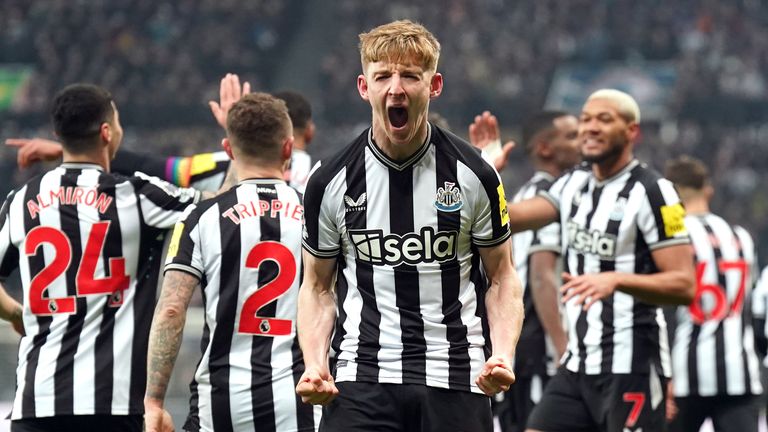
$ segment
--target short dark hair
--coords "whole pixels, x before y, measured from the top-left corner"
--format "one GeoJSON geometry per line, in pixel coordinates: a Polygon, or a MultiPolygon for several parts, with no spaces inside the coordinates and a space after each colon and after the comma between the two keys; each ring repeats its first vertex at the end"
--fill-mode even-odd
{"type": "Polygon", "coordinates": [[[274,96],[284,101],[287,106],[289,115],[291,119],[294,129],[305,129],[312,117],[312,111],[310,103],[304,96],[297,92],[289,90],[286,90],[275,93],[274,96]]]}
{"type": "Polygon", "coordinates": [[[553,110],[544,110],[546,111],[541,111],[531,116],[523,123],[522,136],[524,147],[528,154],[532,151],[534,143],[534,138],[540,133],[548,130],[554,128],[554,120],[558,118],[571,115],[565,111],[553,110]]]}
{"type": "Polygon", "coordinates": [[[227,133],[230,142],[247,156],[264,161],[280,161],[280,151],[281,145],[292,133],[290,120],[285,102],[266,93],[257,93],[246,94],[230,108],[228,113],[226,125],[227,133]]]}
{"type": "Polygon", "coordinates": [[[665,177],[679,187],[685,187],[700,190],[709,183],[709,173],[705,164],[699,159],[687,155],[683,155],[675,159],[670,160],[666,163],[665,170],[665,177]]]}
{"type": "Polygon", "coordinates": [[[61,90],[55,97],[51,109],[51,115],[55,132],[62,142],[63,146],[68,150],[76,153],[91,150],[96,142],[95,138],[99,133],[102,123],[112,123],[114,114],[112,95],[106,90],[96,85],[79,83],[70,85],[61,90]]]}

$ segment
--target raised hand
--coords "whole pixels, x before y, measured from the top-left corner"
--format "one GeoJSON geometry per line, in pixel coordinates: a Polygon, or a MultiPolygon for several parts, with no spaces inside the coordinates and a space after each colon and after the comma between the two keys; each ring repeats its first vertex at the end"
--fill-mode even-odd
{"type": "Polygon", "coordinates": [[[482,391],[488,396],[492,396],[500,392],[507,391],[516,380],[514,372],[513,372],[509,361],[499,356],[491,356],[484,365],[483,369],[475,382],[482,391]]]}
{"type": "Polygon", "coordinates": [[[497,118],[488,111],[484,111],[481,115],[476,116],[473,123],[469,125],[469,135],[470,141],[475,147],[486,151],[498,172],[505,167],[509,155],[516,145],[514,141],[509,141],[502,146],[501,144],[499,127],[497,118]]]}
{"type": "Polygon", "coordinates": [[[301,396],[303,402],[315,405],[326,405],[334,399],[339,392],[330,373],[327,369],[321,370],[315,367],[311,367],[306,369],[299,382],[296,388],[296,392],[301,396]]]}
{"type": "Polygon", "coordinates": [[[62,155],[62,148],[61,144],[55,141],[41,138],[33,138],[29,139],[21,138],[8,138],[4,143],[8,146],[17,148],[17,163],[20,168],[26,168],[39,161],[53,161],[59,159],[62,155]]]}
{"type": "Polygon", "coordinates": [[[213,115],[218,123],[222,128],[226,129],[226,120],[227,114],[232,105],[238,101],[242,96],[251,92],[251,87],[249,82],[245,82],[241,87],[239,76],[236,74],[228,73],[222,79],[220,85],[220,102],[208,101],[213,115]]]}

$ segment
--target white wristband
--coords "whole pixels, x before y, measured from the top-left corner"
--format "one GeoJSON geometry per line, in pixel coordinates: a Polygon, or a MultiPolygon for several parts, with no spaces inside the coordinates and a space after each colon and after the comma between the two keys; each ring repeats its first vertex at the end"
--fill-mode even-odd
{"type": "Polygon", "coordinates": [[[495,161],[502,153],[502,145],[500,139],[496,139],[488,144],[484,149],[488,156],[491,161],[495,161]]]}

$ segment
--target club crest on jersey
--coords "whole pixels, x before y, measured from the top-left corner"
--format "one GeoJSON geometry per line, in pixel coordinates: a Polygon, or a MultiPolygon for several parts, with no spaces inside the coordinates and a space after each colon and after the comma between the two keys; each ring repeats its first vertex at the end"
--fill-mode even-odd
{"type": "Polygon", "coordinates": [[[344,195],[344,200],[347,212],[356,211],[365,211],[366,207],[367,193],[363,192],[357,199],[352,199],[349,195],[344,195]]]}
{"type": "Polygon", "coordinates": [[[615,221],[621,221],[624,215],[625,210],[627,203],[627,198],[623,197],[619,197],[614,205],[613,209],[609,215],[609,219],[615,221]]]}
{"type": "Polygon", "coordinates": [[[439,211],[450,212],[455,212],[462,208],[463,204],[461,192],[459,188],[455,187],[455,183],[451,182],[444,182],[444,186],[439,188],[438,188],[434,205],[439,211]]]}

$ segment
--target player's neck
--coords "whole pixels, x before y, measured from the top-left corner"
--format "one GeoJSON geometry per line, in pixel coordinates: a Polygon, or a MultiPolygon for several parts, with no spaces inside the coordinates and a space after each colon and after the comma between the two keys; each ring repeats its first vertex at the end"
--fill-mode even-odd
{"type": "Polygon", "coordinates": [[[62,163],[88,163],[101,166],[106,172],[110,172],[110,158],[106,151],[102,151],[87,153],[73,153],[63,150],[62,157],[62,163]]]}
{"type": "Polygon", "coordinates": [[[710,213],[709,203],[705,197],[693,197],[683,201],[687,214],[692,215],[700,215],[710,213]]]}
{"type": "Polygon", "coordinates": [[[533,158],[533,164],[536,171],[544,172],[555,178],[559,177],[563,171],[555,163],[550,161],[533,158]]]}
{"type": "Polygon", "coordinates": [[[282,166],[253,165],[254,164],[239,164],[235,163],[236,177],[238,182],[248,179],[263,178],[268,178],[283,179],[283,170],[282,166]]]}
{"type": "Polygon", "coordinates": [[[633,151],[626,151],[621,153],[614,158],[612,157],[602,161],[598,162],[592,164],[592,170],[596,178],[600,181],[602,181],[610,178],[622,171],[627,165],[631,163],[634,158],[633,151]]]}
{"type": "Polygon", "coordinates": [[[295,134],[294,138],[293,149],[296,150],[306,151],[306,143],[303,137],[301,136],[296,136],[295,134]]]}
{"type": "Polygon", "coordinates": [[[406,160],[417,152],[425,142],[428,132],[428,127],[427,122],[423,122],[416,134],[408,143],[395,143],[391,142],[384,129],[374,122],[373,127],[373,135],[374,143],[386,156],[395,161],[402,161],[406,160]]]}

